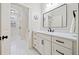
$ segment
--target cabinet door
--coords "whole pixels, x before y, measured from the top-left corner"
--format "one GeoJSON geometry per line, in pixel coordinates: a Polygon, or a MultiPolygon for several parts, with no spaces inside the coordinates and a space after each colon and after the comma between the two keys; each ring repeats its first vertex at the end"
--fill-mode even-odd
{"type": "Polygon", "coordinates": [[[44,55],[51,55],[51,51],[52,53],[51,48],[51,41],[45,40],[44,41],[44,55]]]}
{"type": "Polygon", "coordinates": [[[38,51],[41,52],[39,53],[43,55],[44,53],[44,44],[43,46],[44,42],[44,41],[42,37],[39,37],[38,40],[39,44],[38,42],[38,51]]]}

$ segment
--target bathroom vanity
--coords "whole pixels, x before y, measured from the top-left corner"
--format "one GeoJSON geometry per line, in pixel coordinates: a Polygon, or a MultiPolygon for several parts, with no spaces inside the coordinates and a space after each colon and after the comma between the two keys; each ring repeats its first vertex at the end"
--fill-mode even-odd
{"type": "Polygon", "coordinates": [[[62,33],[58,32],[51,32],[37,31],[33,31],[32,36],[32,38],[33,42],[32,40],[33,44],[33,48],[39,52],[40,54],[45,55],[76,55],[77,51],[76,53],[76,48],[77,44],[76,43],[77,39],[77,35],[75,34],[62,33]]]}
{"type": "Polygon", "coordinates": [[[43,27],[42,29],[37,31],[33,30],[32,35],[33,48],[35,48],[40,54],[45,55],[76,55],[77,53],[77,42],[78,38],[76,37],[78,37],[76,33],[78,33],[78,4],[64,4],[54,9],[50,10],[47,12],[43,13],[43,24],[42,28],[43,27]],[[48,30],[49,32],[46,31],[48,30]],[[48,28],[50,29],[47,29],[48,28]],[[56,30],[53,30],[54,29],[56,30]]]}

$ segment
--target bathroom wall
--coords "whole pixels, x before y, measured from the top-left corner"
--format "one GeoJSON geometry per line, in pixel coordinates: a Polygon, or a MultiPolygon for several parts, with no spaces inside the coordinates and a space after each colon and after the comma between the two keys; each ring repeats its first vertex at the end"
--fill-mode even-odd
{"type": "MultiPolygon", "coordinates": [[[[60,32],[61,31],[61,32],[69,32],[70,31],[71,22],[73,18],[73,10],[77,10],[76,15],[77,15],[77,17],[76,17],[77,21],[76,21],[76,31],[75,31],[76,34],[78,32],[78,4],[77,3],[70,3],[70,4],[67,4],[67,27],[64,28],[55,28],[55,31],[59,31],[60,32]]],[[[42,7],[41,7],[41,13],[45,13],[45,11],[47,11],[47,10],[45,10],[46,5],[44,3],[43,6],[41,5],[42,7]],[[45,6],[45,7],[44,6],[45,6]],[[44,11],[45,10],[45,11],[44,11]]],[[[42,30],[46,30],[47,31],[48,28],[41,27],[42,30]]],[[[43,21],[41,20],[41,23],[43,23],[43,21]]],[[[49,10],[48,11],[49,11],[49,10]]],[[[43,17],[43,16],[42,16],[43,17]]],[[[41,25],[42,26],[42,25],[41,25]]],[[[52,29],[53,29],[53,28],[52,29]]]]}
{"type": "Polygon", "coordinates": [[[41,21],[40,15],[41,13],[40,8],[40,4],[38,3],[24,3],[26,4],[21,4],[29,8],[29,27],[33,30],[39,30],[40,28],[40,19],[41,21]],[[38,20],[35,20],[34,17],[35,16],[39,17],[38,18],[38,20]]]}
{"type": "Polygon", "coordinates": [[[42,13],[48,12],[49,11],[65,3],[41,3],[41,9],[42,13]]]}

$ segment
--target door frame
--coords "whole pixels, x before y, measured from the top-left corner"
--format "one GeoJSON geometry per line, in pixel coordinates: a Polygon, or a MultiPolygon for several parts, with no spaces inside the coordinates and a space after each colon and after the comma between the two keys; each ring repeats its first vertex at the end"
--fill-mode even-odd
{"type": "MultiPolygon", "coordinates": [[[[20,4],[22,3],[10,3],[12,4],[19,7],[19,6],[22,7],[22,8],[27,10],[28,9],[28,17],[26,21],[27,21],[27,24],[25,24],[27,27],[28,32],[29,30],[29,8],[23,5],[20,4]]],[[[23,10],[26,12],[27,12],[27,11],[23,10]]]]}
{"type": "Polygon", "coordinates": [[[79,2],[78,4],[78,35],[77,46],[77,53],[79,56],[79,2]]]}
{"type": "MultiPolygon", "coordinates": [[[[23,10],[26,12],[25,15],[27,12],[27,8],[28,10],[28,17],[27,15],[28,18],[26,19],[27,23],[26,21],[27,24],[24,24],[28,27],[26,29],[28,33],[29,36],[29,33],[29,7],[22,5],[24,4],[18,3],[10,3],[16,6],[21,7],[26,10],[23,10]]],[[[27,33],[26,34],[27,36],[27,33]]]]}

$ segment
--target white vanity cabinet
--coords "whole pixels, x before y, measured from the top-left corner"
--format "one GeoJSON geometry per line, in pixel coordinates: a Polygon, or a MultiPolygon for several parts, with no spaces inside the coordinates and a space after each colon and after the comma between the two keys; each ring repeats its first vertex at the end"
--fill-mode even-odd
{"type": "Polygon", "coordinates": [[[39,33],[35,33],[34,31],[33,35],[33,39],[32,37],[33,41],[33,46],[40,54],[45,55],[51,55],[51,51],[52,53],[51,48],[51,36],[39,33]]]}
{"type": "Polygon", "coordinates": [[[76,52],[76,44],[74,43],[77,43],[73,40],[68,39],[59,37],[54,37],[53,35],[52,40],[52,46],[53,48],[52,49],[53,53],[51,54],[58,55],[74,55],[76,52]]]}
{"type": "Polygon", "coordinates": [[[58,32],[54,33],[51,34],[49,33],[44,34],[46,33],[37,32],[33,32],[33,38],[32,36],[33,42],[33,46],[40,54],[45,55],[76,55],[77,53],[77,48],[76,50],[77,46],[77,42],[76,38],[72,37],[68,35],[68,37],[65,33],[64,35],[61,33],[56,33],[58,32]]]}

